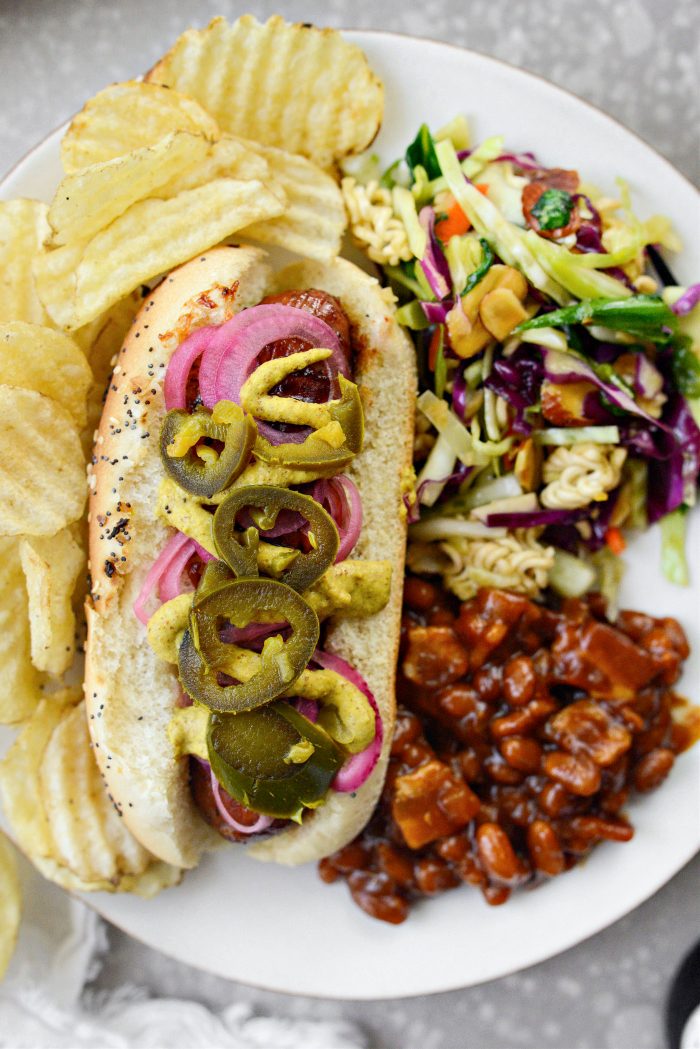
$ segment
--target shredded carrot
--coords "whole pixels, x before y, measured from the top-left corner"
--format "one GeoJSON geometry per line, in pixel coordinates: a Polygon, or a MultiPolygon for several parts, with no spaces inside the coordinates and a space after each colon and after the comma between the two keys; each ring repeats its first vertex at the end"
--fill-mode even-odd
{"type": "Polygon", "coordinates": [[[626,542],[620,529],[616,527],[609,527],[605,534],[605,540],[608,547],[614,555],[619,555],[626,549],[626,542]]]}
{"type": "Polygon", "coordinates": [[[445,244],[453,236],[466,233],[471,227],[471,222],[464,213],[459,204],[455,201],[450,207],[445,218],[436,223],[435,232],[438,238],[445,244]]]}
{"type": "Polygon", "coordinates": [[[441,338],[441,330],[439,325],[437,325],[432,335],[429,346],[428,357],[428,366],[431,371],[435,370],[441,338]]]}
{"type": "MultiPolygon", "coordinates": [[[[457,202],[453,200],[447,212],[446,217],[437,222],[435,228],[436,235],[443,243],[447,243],[453,236],[464,234],[471,229],[471,222],[457,202]]],[[[487,183],[480,183],[475,186],[482,194],[486,195],[489,187],[487,183]]]]}

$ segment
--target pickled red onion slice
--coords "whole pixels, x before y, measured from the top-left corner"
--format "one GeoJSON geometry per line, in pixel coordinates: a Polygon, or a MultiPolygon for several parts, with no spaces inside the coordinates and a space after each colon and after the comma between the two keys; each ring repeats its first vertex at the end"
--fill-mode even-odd
{"type": "Polygon", "coordinates": [[[212,770],[211,775],[211,780],[212,790],[217,810],[228,825],[237,832],[246,835],[251,835],[267,829],[274,822],[270,816],[259,815],[257,820],[253,824],[249,825],[243,824],[234,819],[228,811],[221,796],[222,789],[212,770]]]}
{"type": "Polygon", "coordinates": [[[375,699],[367,684],[357,670],[341,658],[333,654],[316,649],[311,660],[326,669],[334,671],[344,677],[357,687],[367,698],[375,713],[375,736],[371,743],[360,753],[351,755],[336,775],[330,786],[336,791],[345,793],[355,791],[366,781],[376,765],[381,752],[384,732],[381,716],[375,699]]]}
{"type": "Polygon", "coordinates": [[[164,384],[164,396],[166,412],[175,409],[187,409],[186,398],[187,384],[191,369],[196,360],[202,356],[211,343],[217,331],[216,327],[206,327],[195,330],[176,350],[170,360],[166,373],[164,384]]]}
{"type": "Polygon", "coordinates": [[[360,534],[363,520],[361,497],[355,484],[346,476],[341,474],[329,479],[323,479],[316,481],[311,491],[313,498],[323,506],[334,520],[340,536],[340,543],[335,563],[339,563],[349,556],[356,544],[360,534]]]}
{"type": "Polygon", "coordinates": [[[133,610],[140,622],[146,625],[151,615],[146,609],[150,598],[156,593],[162,603],[177,596],[182,592],[181,579],[186,564],[195,552],[204,562],[214,560],[212,555],[184,533],[178,532],[168,540],[168,542],[149,570],[139,593],[133,605],[133,610]]]}

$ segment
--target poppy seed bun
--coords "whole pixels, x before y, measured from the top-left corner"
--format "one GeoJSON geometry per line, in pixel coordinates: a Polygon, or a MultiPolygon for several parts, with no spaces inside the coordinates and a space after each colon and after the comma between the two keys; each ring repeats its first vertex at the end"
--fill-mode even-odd
{"type": "Polygon", "coordinates": [[[355,796],[330,792],[326,803],[303,822],[247,847],[250,856],[292,865],[319,858],[351,840],[366,823],[383,785],[394,720],[394,681],[399,635],[406,529],[402,506],[402,482],[411,463],[415,381],[414,352],[376,280],[346,261],[295,264],[273,275],[263,250],[246,246],[217,248],[177,269],[149,294],[119,354],[96,439],[91,480],[90,529],[91,598],[88,602],[88,636],[85,683],[89,725],[96,756],[115,804],[135,836],[160,859],[185,867],[195,866],[204,850],[223,843],[196,808],[189,787],[187,758],[174,759],[166,731],[179,693],[176,669],[157,658],[146,641],[145,629],[133,613],[133,605],[150,567],[171,534],[155,512],[157,491],[163,474],[157,442],[164,413],[163,382],[167,364],[178,344],[196,327],[221,323],[234,313],[259,302],[266,294],[293,288],[318,287],[338,297],[350,321],[356,353],[355,378],[361,388],[366,424],[365,446],[347,471],[359,488],[363,504],[363,529],[353,557],[390,560],[393,568],[391,594],[387,606],[373,617],[330,621],[325,648],[345,658],[365,677],[377,700],[384,723],[384,744],[379,764],[355,796]]]}

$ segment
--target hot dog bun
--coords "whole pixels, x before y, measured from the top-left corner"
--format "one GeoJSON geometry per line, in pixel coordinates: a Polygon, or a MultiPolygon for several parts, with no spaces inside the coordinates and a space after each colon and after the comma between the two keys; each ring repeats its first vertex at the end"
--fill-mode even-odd
{"type": "Polygon", "coordinates": [[[330,792],[327,802],[303,822],[246,848],[256,858],[294,865],[321,857],[351,840],[364,827],[382,788],[394,722],[394,682],[399,633],[406,529],[402,506],[402,481],[411,463],[415,377],[413,349],[377,281],[344,259],[323,263],[303,262],[274,273],[267,254],[257,247],[219,247],[175,270],[145,301],[119,355],[96,439],[91,478],[90,535],[91,594],[87,606],[88,632],[85,685],[89,723],[95,754],[114,802],[133,834],[160,859],[183,867],[195,866],[203,851],[223,842],[201,817],[189,790],[187,759],[175,759],[166,731],[179,693],[176,670],[156,657],[132,608],[150,566],[170,535],[155,511],[157,492],[163,476],[157,440],[164,415],[163,380],[169,359],[179,343],[196,327],[222,323],[239,310],[256,304],[267,294],[293,288],[317,287],[338,297],[349,319],[356,353],[355,380],[361,388],[366,424],[365,447],[347,471],[361,491],[364,526],[353,557],[392,561],[391,599],[382,611],[368,618],[330,621],[324,646],[354,665],[372,688],[384,722],[384,745],[379,763],[355,796],[330,792]]]}

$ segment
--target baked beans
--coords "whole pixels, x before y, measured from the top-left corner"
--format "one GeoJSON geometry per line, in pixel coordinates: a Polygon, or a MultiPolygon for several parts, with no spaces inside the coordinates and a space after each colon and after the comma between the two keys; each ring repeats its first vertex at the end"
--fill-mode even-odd
{"type": "Polygon", "coordinates": [[[467,883],[479,888],[490,905],[502,905],[516,888],[536,886],[579,863],[599,841],[628,842],[635,832],[622,811],[632,791],[645,792],[657,788],[671,771],[676,755],[693,740],[671,716],[679,701],[670,690],[688,655],[688,643],[678,622],[626,611],[609,624],[601,596],[565,600],[557,607],[538,606],[521,595],[483,588],[473,600],[460,604],[431,580],[406,578],[401,650],[397,687],[398,713],[387,777],[381,800],[367,827],[355,841],[319,863],[323,881],[347,880],[353,900],[370,916],[395,924],[407,919],[412,902],[467,883]]]}

